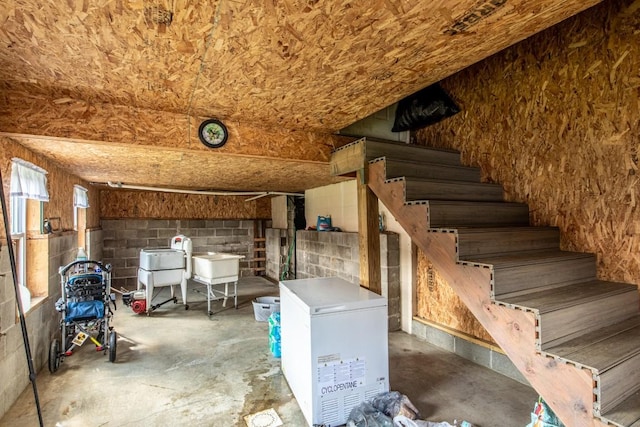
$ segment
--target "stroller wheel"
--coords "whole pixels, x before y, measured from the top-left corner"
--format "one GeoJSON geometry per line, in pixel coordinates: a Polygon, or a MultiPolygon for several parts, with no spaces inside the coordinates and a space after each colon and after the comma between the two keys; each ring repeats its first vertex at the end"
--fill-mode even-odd
{"type": "Polygon", "coordinates": [[[113,363],[116,359],[117,341],[117,335],[115,331],[111,331],[109,335],[109,361],[113,363]]]}
{"type": "Polygon", "coordinates": [[[50,373],[55,373],[58,369],[60,365],[60,361],[61,359],[59,341],[55,338],[51,343],[50,347],[49,356],[49,361],[48,365],[50,373]]]}

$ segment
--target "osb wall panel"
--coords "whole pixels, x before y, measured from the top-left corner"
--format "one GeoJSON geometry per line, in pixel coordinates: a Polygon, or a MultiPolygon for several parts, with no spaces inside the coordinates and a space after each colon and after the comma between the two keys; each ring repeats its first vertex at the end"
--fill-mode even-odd
{"type": "Polygon", "coordinates": [[[270,198],[265,197],[250,201],[244,201],[251,196],[211,196],[188,194],[118,190],[100,190],[100,216],[104,219],[136,218],[143,219],[271,219],[271,205],[270,198]]]}
{"type": "Polygon", "coordinates": [[[417,291],[417,299],[416,316],[427,319],[487,342],[496,344],[492,338],[444,279],[440,275],[423,252],[419,250],[418,257],[416,285],[417,291]]]}
{"type": "MultiPolygon", "coordinates": [[[[640,24],[640,0],[607,2],[492,57],[443,81],[443,85],[461,106],[461,113],[440,123],[417,132],[417,140],[424,145],[461,150],[463,163],[482,167],[484,181],[503,184],[506,200],[526,202],[530,207],[532,224],[558,226],[562,234],[562,248],[566,250],[597,253],[598,275],[601,279],[640,284],[640,227],[638,153],[640,142],[640,44],[637,37],[640,24]]],[[[458,300],[452,299],[443,303],[455,307],[458,300]]]]}
{"type": "MultiPolygon", "coordinates": [[[[59,218],[58,222],[61,230],[73,230],[73,187],[76,183],[88,189],[90,207],[87,212],[87,228],[99,227],[99,192],[86,182],[68,173],[57,165],[16,143],[9,138],[0,136],[0,165],[2,173],[3,184],[8,210],[11,172],[11,159],[17,157],[40,166],[48,172],[47,178],[50,201],[44,204],[44,218],[59,218]]],[[[2,225],[2,235],[6,236],[2,225]]]]}

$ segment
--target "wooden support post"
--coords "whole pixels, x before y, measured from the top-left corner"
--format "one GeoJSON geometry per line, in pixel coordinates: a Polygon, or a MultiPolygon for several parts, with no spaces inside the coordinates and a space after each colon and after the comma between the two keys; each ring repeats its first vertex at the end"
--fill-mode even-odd
{"type": "Polygon", "coordinates": [[[360,284],[375,293],[381,294],[380,250],[379,224],[378,211],[378,199],[367,184],[367,175],[368,171],[366,167],[357,172],[358,200],[359,257],[360,259],[360,284]]]}

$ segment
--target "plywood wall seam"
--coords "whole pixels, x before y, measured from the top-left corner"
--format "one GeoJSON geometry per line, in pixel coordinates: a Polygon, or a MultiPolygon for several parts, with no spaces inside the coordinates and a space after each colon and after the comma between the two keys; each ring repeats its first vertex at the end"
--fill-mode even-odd
{"type": "Polygon", "coordinates": [[[220,20],[220,10],[224,0],[218,0],[214,14],[213,24],[206,41],[205,46],[200,59],[200,65],[197,72],[191,93],[190,92],[188,107],[187,105],[186,115],[188,119],[188,124],[187,131],[189,144],[191,144],[191,118],[194,97],[199,84],[200,78],[206,66],[205,60],[215,34],[218,28],[220,20]]]}

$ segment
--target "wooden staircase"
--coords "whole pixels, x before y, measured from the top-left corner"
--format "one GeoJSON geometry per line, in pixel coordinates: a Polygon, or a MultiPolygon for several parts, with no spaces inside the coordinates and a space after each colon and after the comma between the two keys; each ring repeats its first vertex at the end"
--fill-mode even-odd
{"type": "Polygon", "coordinates": [[[615,425],[627,427],[640,427],[640,319],[638,287],[634,285],[597,280],[594,255],[562,251],[557,227],[530,227],[528,208],[525,204],[504,202],[500,185],[481,183],[479,169],[461,166],[459,153],[367,139],[362,139],[335,151],[330,165],[333,175],[342,175],[368,168],[368,185],[394,216],[526,378],[568,427],[615,425]]]}

